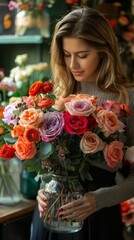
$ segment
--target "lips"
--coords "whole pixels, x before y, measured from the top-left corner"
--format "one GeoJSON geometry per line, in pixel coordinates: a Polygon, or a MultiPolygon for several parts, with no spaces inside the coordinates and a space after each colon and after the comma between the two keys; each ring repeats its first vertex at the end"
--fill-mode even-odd
{"type": "Polygon", "coordinates": [[[84,72],[82,71],[76,71],[74,72],[73,70],[72,74],[75,76],[79,76],[84,72]]]}

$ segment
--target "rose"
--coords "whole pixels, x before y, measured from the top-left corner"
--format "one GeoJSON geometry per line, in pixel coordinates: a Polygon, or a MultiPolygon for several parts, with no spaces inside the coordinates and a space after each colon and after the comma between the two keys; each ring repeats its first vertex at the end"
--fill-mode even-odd
{"type": "Polygon", "coordinates": [[[126,117],[131,115],[131,111],[129,106],[125,104],[120,104],[121,110],[121,116],[126,117]]]}
{"type": "Polygon", "coordinates": [[[103,149],[104,158],[106,161],[108,166],[112,168],[114,168],[117,164],[121,162],[123,158],[123,143],[119,141],[116,141],[116,140],[112,142],[108,145],[107,143],[105,146],[104,151],[103,149]]]}
{"type": "Polygon", "coordinates": [[[80,149],[81,149],[83,153],[88,154],[93,154],[104,149],[104,144],[102,140],[98,137],[98,135],[90,131],[88,131],[85,133],[84,134],[80,142],[80,149]]]}
{"type": "Polygon", "coordinates": [[[23,136],[24,130],[25,132],[25,127],[20,125],[14,125],[12,132],[11,130],[11,135],[13,138],[23,136]]]}
{"type": "Polygon", "coordinates": [[[0,106],[0,118],[3,118],[4,107],[0,106]]]}
{"type": "Polygon", "coordinates": [[[24,139],[26,139],[26,141],[33,143],[31,142],[35,143],[33,142],[39,142],[40,138],[40,134],[39,130],[34,127],[30,126],[26,127],[23,135],[24,139]]]}
{"type": "Polygon", "coordinates": [[[127,148],[125,155],[125,159],[131,163],[132,164],[134,164],[134,146],[130,146],[132,147],[127,148]]]}
{"type": "Polygon", "coordinates": [[[52,107],[55,103],[56,102],[52,99],[47,97],[43,97],[45,98],[40,99],[37,104],[40,108],[48,109],[48,108],[52,107]]]}
{"type": "Polygon", "coordinates": [[[3,159],[8,159],[13,158],[15,154],[15,150],[13,146],[8,144],[4,144],[0,150],[0,157],[5,158],[3,159]]]}
{"type": "Polygon", "coordinates": [[[28,96],[23,96],[22,98],[25,103],[26,103],[27,107],[28,108],[32,108],[36,107],[36,105],[40,98],[37,96],[32,96],[26,97],[28,96]]]}
{"type": "Polygon", "coordinates": [[[88,130],[88,121],[86,117],[84,116],[74,116],[72,115],[68,112],[67,111],[64,115],[64,122],[65,120],[64,130],[70,134],[82,134],[88,130]]]}
{"type": "Polygon", "coordinates": [[[87,94],[75,94],[77,95],[73,94],[71,94],[66,98],[66,102],[71,102],[69,101],[76,100],[85,99],[91,102],[92,102],[92,103],[95,107],[97,105],[98,97],[94,96],[91,96],[87,94]]]}
{"type": "Polygon", "coordinates": [[[94,128],[97,124],[95,118],[90,115],[87,119],[88,121],[88,130],[90,130],[94,129],[94,128]]]}
{"type": "Polygon", "coordinates": [[[6,106],[3,113],[4,117],[2,120],[4,120],[2,121],[10,125],[11,124],[17,124],[18,120],[18,118],[16,118],[14,111],[17,110],[18,106],[18,104],[21,102],[17,101],[15,102],[14,102],[6,106]]]}
{"type": "Polygon", "coordinates": [[[0,134],[1,136],[4,132],[4,128],[0,126],[0,134]]]}
{"type": "Polygon", "coordinates": [[[42,111],[39,109],[29,108],[31,109],[27,109],[23,111],[20,115],[20,117],[19,124],[26,127],[26,126],[30,125],[35,127],[39,127],[41,123],[42,123],[44,119],[44,115],[43,111],[42,111]]]}
{"type": "Polygon", "coordinates": [[[42,88],[42,92],[46,94],[47,93],[52,91],[53,89],[53,83],[48,81],[47,81],[43,83],[42,88]]]}
{"type": "Polygon", "coordinates": [[[88,116],[93,112],[95,111],[95,108],[91,101],[90,101],[86,99],[76,99],[78,100],[73,100],[69,102],[67,102],[65,103],[65,107],[67,110],[71,115],[84,116],[88,116]]]}
{"type": "Polygon", "coordinates": [[[48,142],[53,140],[59,135],[60,135],[63,129],[64,123],[63,113],[59,112],[49,112],[44,115],[44,121],[40,129],[41,137],[43,141],[48,142]]]}
{"type": "Polygon", "coordinates": [[[34,143],[27,142],[23,137],[19,137],[15,144],[12,146],[14,147],[16,151],[15,150],[15,155],[21,160],[29,159],[33,158],[36,152],[36,147],[34,143]]]}
{"type": "Polygon", "coordinates": [[[103,109],[114,112],[117,116],[120,116],[120,112],[121,106],[120,108],[120,103],[109,100],[105,101],[102,105],[103,109]]]}
{"type": "Polygon", "coordinates": [[[113,112],[106,110],[101,110],[97,113],[96,118],[96,122],[98,123],[98,127],[99,127],[106,137],[107,137],[111,134],[115,133],[117,131],[121,131],[119,132],[123,131],[124,124],[120,121],[118,120],[117,116],[113,112]]]}
{"type": "Polygon", "coordinates": [[[29,90],[29,95],[32,96],[36,96],[41,90],[43,85],[42,81],[36,81],[36,82],[32,84],[29,90]]]}

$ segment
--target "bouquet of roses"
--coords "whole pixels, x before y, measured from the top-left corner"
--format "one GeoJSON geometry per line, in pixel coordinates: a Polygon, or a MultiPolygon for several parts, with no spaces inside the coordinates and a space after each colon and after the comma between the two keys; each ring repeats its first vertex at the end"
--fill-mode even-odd
{"type": "Polygon", "coordinates": [[[121,119],[126,118],[130,115],[130,110],[127,105],[107,100],[100,107],[98,104],[98,97],[82,94],[71,95],[65,99],[57,100],[53,92],[53,83],[50,81],[37,81],[31,85],[29,92],[29,96],[23,96],[20,101],[16,101],[6,106],[3,113],[4,117],[0,120],[0,125],[7,129],[6,134],[1,136],[0,141],[0,156],[4,159],[18,157],[30,171],[37,171],[38,174],[53,173],[64,176],[70,176],[79,175],[83,180],[92,178],[89,173],[88,166],[91,162],[102,161],[106,163],[110,168],[114,168],[118,165],[120,166],[124,158],[125,140],[123,133],[125,129],[125,125],[121,119]]]}

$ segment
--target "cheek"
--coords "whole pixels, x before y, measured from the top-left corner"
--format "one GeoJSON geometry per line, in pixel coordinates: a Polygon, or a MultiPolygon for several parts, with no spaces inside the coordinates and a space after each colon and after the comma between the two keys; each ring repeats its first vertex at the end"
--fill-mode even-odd
{"type": "Polygon", "coordinates": [[[88,73],[92,73],[96,71],[100,61],[98,58],[93,58],[95,59],[90,59],[90,61],[88,61],[85,65],[85,69],[87,69],[86,73],[87,72],[88,73]]]}
{"type": "Polygon", "coordinates": [[[66,66],[69,67],[70,65],[70,59],[69,58],[65,58],[64,61],[66,66]]]}

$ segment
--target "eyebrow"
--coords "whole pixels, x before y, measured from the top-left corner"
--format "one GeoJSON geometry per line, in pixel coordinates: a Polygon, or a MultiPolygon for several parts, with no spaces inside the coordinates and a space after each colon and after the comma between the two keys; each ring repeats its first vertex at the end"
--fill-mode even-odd
{"type": "MultiPolygon", "coordinates": [[[[85,50],[76,52],[74,53],[86,53],[90,51],[88,50],[85,50]]],[[[68,50],[63,49],[63,51],[66,51],[64,52],[71,53],[67,51],[68,50]]]]}

